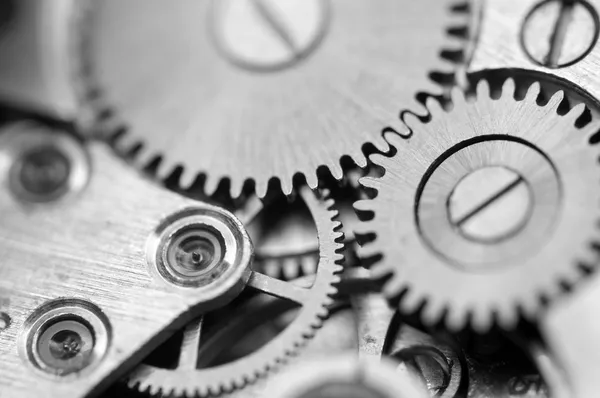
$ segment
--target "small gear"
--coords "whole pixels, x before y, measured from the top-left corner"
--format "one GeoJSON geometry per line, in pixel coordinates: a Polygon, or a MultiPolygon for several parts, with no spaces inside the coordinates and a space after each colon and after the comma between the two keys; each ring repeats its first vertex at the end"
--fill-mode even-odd
{"type": "Polygon", "coordinates": [[[419,106],[416,96],[420,89],[441,94],[443,85],[451,84],[467,43],[467,26],[470,22],[469,6],[436,0],[401,2],[394,0],[228,0],[198,1],[138,0],[132,1],[105,0],[82,6],[74,30],[80,44],[75,46],[76,82],[86,113],[91,115],[95,129],[118,137],[114,145],[125,153],[136,149],[138,166],[156,165],[159,176],[166,177],[179,169],[181,186],[185,188],[200,178],[207,193],[213,193],[222,179],[230,179],[232,196],[237,197],[247,181],[254,181],[257,194],[263,198],[272,179],[278,180],[285,193],[291,193],[293,176],[303,174],[312,188],[317,186],[316,170],[324,165],[337,179],[342,177],[341,157],[347,155],[360,166],[367,164],[361,146],[370,142],[380,149],[388,148],[380,129],[406,132],[399,118],[400,110],[419,106]]]}
{"type": "Polygon", "coordinates": [[[342,269],[342,261],[343,235],[338,231],[341,227],[340,223],[334,220],[338,213],[332,209],[334,200],[320,200],[306,187],[302,187],[299,192],[311,212],[319,239],[320,259],[315,276],[309,288],[304,288],[292,283],[263,276],[264,281],[252,279],[259,274],[254,273],[247,285],[271,295],[293,301],[299,307],[297,315],[288,327],[263,347],[242,358],[226,364],[202,369],[196,368],[201,327],[194,323],[188,327],[182,348],[182,354],[177,369],[165,369],[143,364],[138,367],[129,377],[129,386],[154,395],[161,394],[169,396],[199,396],[216,395],[243,387],[275,368],[296,352],[315,332],[322,324],[323,319],[328,315],[328,306],[333,303],[332,295],[338,291],[334,285],[340,280],[338,274],[342,269]]]}
{"type": "Polygon", "coordinates": [[[508,78],[498,99],[491,98],[487,81],[479,82],[475,100],[469,101],[458,89],[452,92],[453,110],[445,111],[434,99],[427,102],[432,119],[426,123],[409,114],[405,121],[414,134],[406,140],[394,134],[386,137],[397,152],[394,156],[373,155],[370,159],[386,171],[382,178],[362,178],[361,185],[378,191],[375,198],[356,202],[354,207],[364,219],[356,233],[363,239],[360,257],[371,260],[373,273],[379,277],[389,276],[384,285],[384,295],[393,301],[397,300],[403,313],[419,313],[426,324],[436,324],[441,321],[453,331],[468,326],[483,332],[495,324],[507,329],[514,328],[520,316],[533,320],[544,303],[570,287],[595,267],[600,236],[598,229],[600,194],[597,137],[593,138],[599,127],[597,123],[581,123],[582,103],[566,113],[561,105],[565,94],[561,91],[555,93],[545,105],[538,104],[540,84],[531,85],[523,99],[515,99],[515,82],[508,78]]]}

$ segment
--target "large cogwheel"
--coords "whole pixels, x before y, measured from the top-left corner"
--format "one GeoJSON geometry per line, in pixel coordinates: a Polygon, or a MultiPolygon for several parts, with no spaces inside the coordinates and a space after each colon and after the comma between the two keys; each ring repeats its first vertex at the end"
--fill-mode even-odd
{"type": "Polygon", "coordinates": [[[278,180],[285,193],[291,193],[293,176],[303,173],[312,189],[317,185],[316,170],[323,165],[341,179],[340,157],[348,154],[359,166],[366,163],[362,149],[363,144],[370,142],[380,149],[387,148],[380,129],[397,130],[404,128],[398,116],[402,110],[419,106],[414,95],[421,90],[441,94],[443,84],[451,83],[454,72],[462,61],[470,15],[468,4],[456,5],[447,0],[397,1],[393,0],[146,0],[97,0],[83,8],[74,30],[80,42],[75,51],[81,97],[98,129],[110,134],[119,133],[117,146],[125,151],[136,148],[139,166],[154,165],[163,178],[179,169],[182,188],[199,178],[204,181],[206,193],[213,193],[222,179],[230,179],[232,196],[237,197],[246,181],[254,181],[257,193],[262,197],[273,179],[278,180]]]}
{"type": "Polygon", "coordinates": [[[192,323],[185,330],[178,364],[175,369],[160,368],[146,364],[140,365],[129,377],[129,386],[154,395],[175,396],[201,396],[216,395],[243,387],[275,368],[289,357],[297,352],[322,324],[329,311],[328,307],[333,303],[332,297],[337,291],[335,284],[340,281],[338,274],[342,269],[342,241],[341,224],[333,219],[338,216],[332,200],[320,200],[306,187],[302,187],[300,194],[307,205],[315,222],[319,243],[319,261],[313,282],[306,287],[293,283],[264,276],[255,272],[248,283],[251,287],[275,297],[279,297],[298,307],[298,313],[292,322],[272,340],[256,351],[238,360],[217,366],[198,369],[198,363],[204,359],[199,357],[199,351],[202,338],[202,321],[192,323]]]}
{"type": "Polygon", "coordinates": [[[523,99],[515,99],[515,83],[507,79],[499,99],[491,98],[487,82],[478,83],[476,100],[470,102],[457,90],[452,92],[453,109],[445,112],[435,100],[427,102],[432,118],[426,123],[411,115],[404,120],[414,133],[408,140],[391,134],[388,141],[398,150],[394,156],[372,155],[371,160],[386,171],[381,178],[362,178],[361,185],[378,191],[375,198],[356,202],[354,207],[367,218],[356,232],[366,240],[360,256],[374,260],[373,269],[376,275],[389,277],[384,286],[385,296],[399,302],[399,308],[406,313],[420,312],[424,323],[433,324],[441,321],[453,331],[469,325],[478,331],[485,331],[495,324],[505,328],[513,328],[520,316],[534,320],[542,304],[571,286],[597,264],[597,249],[599,241],[600,189],[599,149],[592,138],[599,128],[598,122],[582,125],[584,105],[579,105],[564,114],[561,104],[565,93],[558,92],[544,105],[538,104],[540,85],[534,82],[523,99]]]}

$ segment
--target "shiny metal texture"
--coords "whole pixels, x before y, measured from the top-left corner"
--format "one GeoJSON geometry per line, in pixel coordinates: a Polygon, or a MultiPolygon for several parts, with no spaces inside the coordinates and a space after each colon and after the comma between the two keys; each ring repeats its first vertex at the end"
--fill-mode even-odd
{"type": "MultiPolygon", "coordinates": [[[[31,203],[18,201],[7,188],[11,159],[25,139],[38,140],[37,132],[23,128],[23,124],[6,125],[0,134],[2,167],[1,171],[2,243],[3,262],[0,268],[0,294],[3,310],[11,319],[10,326],[0,334],[0,352],[3,359],[0,366],[0,383],[3,396],[82,396],[123,374],[141,353],[141,348],[158,344],[165,329],[184,322],[186,318],[204,310],[226,303],[231,298],[207,296],[192,290],[175,289],[164,284],[152,275],[144,259],[144,248],[158,222],[172,213],[187,208],[197,208],[225,212],[212,206],[183,198],[158,188],[141,178],[99,144],[93,144],[86,148],[89,166],[93,171],[84,189],[76,194],[47,203],[31,203]],[[102,360],[75,376],[71,375],[68,383],[54,377],[46,377],[36,372],[34,364],[26,360],[30,344],[20,329],[32,327],[48,310],[71,300],[80,300],[98,308],[107,320],[108,348],[102,360]],[[37,383],[30,382],[31,375],[39,375],[37,383]],[[136,217],[127,217],[134,208],[136,217]],[[126,201],[123,196],[126,191],[130,195],[126,201]]],[[[67,133],[47,129],[46,134],[60,136],[67,133]]]]}
{"type": "Polygon", "coordinates": [[[404,109],[417,107],[416,93],[421,92],[442,92],[425,70],[451,77],[457,65],[439,54],[454,54],[464,47],[466,39],[445,34],[444,29],[461,29],[468,24],[468,14],[448,1],[397,2],[392,0],[364,1],[233,0],[221,1],[180,1],[175,4],[159,0],[148,2],[102,0],[87,7],[74,33],[85,40],[73,57],[81,64],[80,73],[86,95],[83,103],[97,115],[97,128],[109,134],[121,133],[117,143],[123,151],[141,145],[136,162],[141,168],[159,158],[158,175],[167,176],[178,166],[183,167],[180,184],[186,187],[201,175],[207,192],[212,193],[223,178],[231,181],[232,196],[239,196],[245,181],[252,180],[260,197],[265,195],[270,180],[277,179],[285,193],[291,193],[294,174],[303,174],[313,189],[317,184],[317,168],[324,166],[339,179],[342,175],[340,157],[347,155],[360,165],[366,164],[361,147],[368,141],[385,150],[382,131],[406,132],[398,117],[404,109]],[[258,51],[264,59],[256,60],[252,54],[258,51]],[[156,29],[156,19],[161,19],[161,29],[156,29]]]}
{"type": "MultiPolygon", "coordinates": [[[[585,275],[581,268],[594,268],[597,256],[588,243],[598,239],[599,231],[593,214],[597,214],[600,191],[594,184],[598,179],[598,149],[588,141],[599,128],[595,122],[579,128],[575,124],[585,108],[581,105],[561,116],[557,109],[565,94],[558,92],[544,106],[536,103],[540,88],[538,84],[532,85],[522,100],[515,100],[515,82],[507,79],[499,99],[492,99],[486,81],[478,83],[476,99],[469,101],[458,91],[453,91],[451,111],[445,111],[433,100],[428,102],[432,120],[424,123],[415,117],[405,119],[414,134],[407,140],[392,135],[387,138],[398,151],[394,157],[374,155],[369,159],[386,170],[382,178],[361,178],[361,185],[378,191],[375,199],[356,202],[355,209],[374,215],[354,232],[359,235],[373,234],[375,239],[364,244],[359,255],[364,258],[384,256],[371,267],[376,276],[392,276],[384,283],[383,292],[390,299],[399,298],[399,308],[406,313],[418,311],[426,324],[444,323],[453,331],[468,325],[484,333],[496,323],[507,329],[513,328],[521,316],[534,319],[544,301],[561,292],[561,282],[573,284],[585,275]],[[475,239],[454,224],[448,213],[453,194],[463,180],[477,171],[499,166],[509,168],[523,180],[535,202],[525,216],[527,220],[518,231],[494,240],[475,239]],[[523,272],[536,278],[522,278],[523,272]]],[[[474,211],[495,213],[484,224],[489,228],[505,227],[506,217],[524,217],[519,207],[512,206],[514,213],[478,206],[474,211]]],[[[491,198],[482,204],[490,204],[502,197],[493,190],[484,194],[491,198]]],[[[510,187],[511,181],[495,180],[500,186],[510,187]]],[[[488,190],[487,186],[479,184],[480,190],[488,190]]]]}
{"type": "Polygon", "coordinates": [[[565,1],[563,6],[561,1],[519,0],[488,0],[480,24],[480,34],[468,68],[468,72],[506,68],[522,69],[540,72],[574,83],[580,89],[588,92],[595,98],[600,98],[600,81],[595,71],[600,60],[600,48],[597,43],[600,27],[598,13],[600,2],[595,0],[587,1],[565,1]]]}
{"type": "Polygon", "coordinates": [[[334,231],[339,228],[339,223],[333,220],[336,215],[336,211],[329,209],[334,205],[332,200],[319,200],[307,187],[299,192],[308,207],[315,223],[319,244],[319,261],[314,278],[303,284],[283,281],[254,272],[248,285],[282,299],[295,306],[299,306],[298,314],[286,329],[260,349],[233,362],[219,366],[197,369],[198,361],[202,360],[202,352],[198,350],[202,337],[202,320],[188,325],[185,331],[179,364],[175,369],[162,369],[145,365],[139,366],[129,377],[129,384],[143,391],[148,391],[154,394],[196,395],[200,396],[213,395],[243,387],[274,368],[287,357],[292,354],[310,338],[321,325],[328,312],[327,308],[332,302],[331,296],[337,291],[334,285],[340,279],[337,275],[342,269],[338,263],[343,259],[339,252],[342,248],[340,241],[342,234],[334,231]]]}
{"type": "Polygon", "coordinates": [[[40,397],[60,398],[349,398],[426,397],[449,398],[590,398],[598,395],[598,324],[600,240],[600,77],[597,72],[600,34],[600,0],[117,0],[0,0],[0,398],[40,397]]]}

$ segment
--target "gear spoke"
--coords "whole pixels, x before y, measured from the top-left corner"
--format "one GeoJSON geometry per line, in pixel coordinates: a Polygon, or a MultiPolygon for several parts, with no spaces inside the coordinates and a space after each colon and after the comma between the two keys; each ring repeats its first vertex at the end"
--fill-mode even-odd
{"type": "Polygon", "coordinates": [[[247,286],[251,287],[269,295],[302,304],[307,300],[307,296],[310,292],[310,290],[291,283],[280,280],[255,271],[253,271],[248,282],[247,286]]]}
{"type": "Polygon", "coordinates": [[[203,317],[200,318],[195,320],[187,325],[184,331],[183,339],[181,347],[180,356],[177,368],[180,369],[196,369],[198,361],[199,347],[202,333],[203,317]]]}

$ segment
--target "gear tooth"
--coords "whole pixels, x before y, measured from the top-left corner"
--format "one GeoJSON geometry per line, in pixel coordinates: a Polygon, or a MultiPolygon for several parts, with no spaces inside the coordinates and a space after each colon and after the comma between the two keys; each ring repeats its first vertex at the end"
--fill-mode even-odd
{"type": "Polygon", "coordinates": [[[196,177],[195,173],[190,170],[183,168],[183,169],[179,177],[178,184],[181,189],[185,190],[189,190],[192,186],[194,183],[196,179],[196,177]]]}
{"type": "MultiPolygon", "coordinates": [[[[383,154],[375,153],[369,156],[369,158],[372,163],[378,166],[384,167],[385,169],[385,165],[389,163],[391,161],[389,157],[383,154]]],[[[396,142],[397,139],[400,139],[396,136],[394,137],[390,137],[394,140],[390,141],[399,147],[398,143],[403,141],[400,141],[396,142]]],[[[359,183],[364,178],[371,179],[375,177],[366,176],[359,179],[359,183]]]]}
{"type": "Polygon", "coordinates": [[[564,91],[556,91],[552,96],[548,102],[546,106],[547,107],[553,109],[556,113],[560,104],[563,100],[565,96],[565,95],[564,91]]]}
{"type": "Polygon", "coordinates": [[[283,271],[284,278],[287,280],[291,280],[295,279],[299,277],[299,268],[297,264],[296,263],[294,258],[289,258],[285,260],[284,259],[283,267],[282,271],[283,271]]]}
{"type": "Polygon", "coordinates": [[[514,330],[519,320],[519,316],[522,314],[521,310],[515,310],[515,308],[521,308],[518,306],[513,304],[514,308],[506,308],[499,309],[496,314],[495,322],[504,330],[514,330]]]}
{"type": "MultiPolygon", "coordinates": [[[[371,234],[375,234],[375,231],[377,231],[377,225],[375,225],[374,220],[369,220],[371,221],[363,221],[357,224],[353,229],[353,234],[356,236],[363,236],[371,234]]],[[[366,246],[366,242],[364,245],[366,246]]]]}
{"type": "Polygon", "coordinates": [[[455,108],[460,107],[464,107],[466,104],[466,100],[464,92],[458,87],[453,87],[450,93],[451,101],[452,103],[455,108]]]}
{"type": "Polygon", "coordinates": [[[516,88],[516,84],[513,78],[509,78],[504,81],[504,82],[502,86],[502,95],[501,97],[505,99],[507,101],[514,101],[515,92],[516,88]]]}
{"type": "Polygon", "coordinates": [[[256,195],[260,198],[264,198],[266,196],[268,188],[268,181],[265,181],[261,179],[255,181],[255,191],[256,195]]]}
{"type": "MultiPolygon", "coordinates": [[[[105,119],[94,122],[86,122],[84,121],[80,123],[85,126],[86,131],[93,131],[92,135],[93,134],[97,134],[104,139],[109,138],[113,136],[118,132],[125,129],[124,126],[124,122],[116,117],[110,117],[105,119]]],[[[85,118],[90,118],[93,116],[86,115],[85,118]]],[[[128,135],[126,132],[124,135],[128,135]]]]}
{"type": "Polygon", "coordinates": [[[140,144],[140,142],[128,134],[120,134],[114,138],[113,143],[113,148],[119,155],[124,156],[131,151],[131,149],[140,144]]]}
{"type": "MultiPolygon", "coordinates": [[[[389,269],[387,265],[383,262],[377,262],[370,267],[370,272],[371,278],[376,280],[384,278],[389,276],[392,275],[393,271],[389,269]]],[[[360,257],[363,258],[365,257],[360,257]]]]}
{"type": "Polygon", "coordinates": [[[431,302],[426,301],[420,312],[421,319],[425,326],[432,327],[438,324],[443,315],[445,311],[444,310],[440,310],[431,305],[431,302]]]}
{"type": "MultiPolygon", "coordinates": [[[[385,283],[382,289],[382,293],[387,299],[392,299],[396,297],[402,293],[407,288],[405,280],[400,276],[398,272],[396,272],[391,274],[391,276],[385,283]]],[[[376,272],[372,272],[372,276],[373,274],[376,272]]],[[[410,301],[408,304],[410,305],[410,301]]]]}
{"type": "Polygon", "coordinates": [[[489,82],[485,79],[481,79],[478,83],[476,88],[477,92],[477,98],[483,99],[485,98],[486,99],[491,98],[489,82]]]}
{"type": "MultiPolygon", "coordinates": [[[[305,176],[307,184],[310,188],[314,190],[318,187],[318,178],[316,174],[317,173],[307,173],[305,176]]],[[[293,188],[291,183],[290,181],[288,189],[291,191],[293,188]]],[[[331,171],[331,168],[328,169],[331,171]]],[[[284,190],[284,192],[288,192],[286,191],[284,190]]]]}
{"type": "MultiPolygon", "coordinates": [[[[342,180],[344,173],[340,163],[333,163],[329,168],[329,170],[332,176],[338,181],[342,180]]],[[[318,184],[315,184],[315,188],[316,186],[318,184]]]]}
{"type": "Polygon", "coordinates": [[[487,333],[491,328],[493,320],[492,317],[492,311],[488,310],[483,310],[478,307],[476,309],[472,310],[471,315],[471,325],[472,329],[478,333],[483,334],[487,333]]]}
{"type": "Polygon", "coordinates": [[[385,285],[383,293],[387,298],[392,298],[401,294],[402,295],[399,301],[399,307],[402,312],[408,314],[412,313],[416,313],[426,303],[426,298],[422,297],[411,290],[411,288],[406,288],[401,291],[391,291],[387,290],[385,285]]]}
{"type": "MultiPolygon", "coordinates": [[[[367,176],[368,177],[362,177],[359,179],[359,183],[362,187],[366,188],[379,189],[381,183],[380,183],[379,179],[380,178],[367,176]]],[[[362,202],[365,200],[361,200],[358,202],[362,202]]]]}
{"type": "MultiPolygon", "coordinates": [[[[388,142],[382,134],[375,139],[372,143],[376,148],[378,152],[386,153],[390,151],[390,147],[388,142]]],[[[353,157],[354,161],[359,167],[364,168],[367,166],[367,158],[362,152],[359,156],[353,157]],[[362,162],[358,164],[358,158],[360,158],[362,162]]],[[[407,127],[401,122],[399,124],[391,127],[397,132],[400,133],[404,131],[407,131],[407,127]],[[398,128],[401,130],[396,130],[398,128]]]]}
{"type": "Polygon", "coordinates": [[[318,259],[314,257],[316,256],[310,255],[306,256],[304,256],[301,261],[302,261],[301,265],[302,269],[303,270],[305,275],[312,275],[316,273],[318,259]]]}
{"type": "MultiPolygon", "coordinates": [[[[569,123],[575,123],[576,120],[583,114],[587,107],[584,103],[580,103],[576,105],[563,117],[569,118],[568,119],[569,123]]],[[[593,132],[597,131],[596,127],[593,132]]],[[[598,125],[597,122],[595,127],[598,125]]]]}
{"type": "Polygon", "coordinates": [[[280,264],[278,264],[276,260],[271,259],[267,259],[263,261],[262,270],[265,274],[272,277],[277,278],[280,276],[279,273],[280,268],[281,270],[280,264]]]}
{"type": "MultiPolygon", "coordinates": [[[[437,72],[450,76],[454,76],[455,73],[457,68],[457,64],[456,63],[449,60],[448,59],[440,58],[438,62],[437,68],[437,72]]],[[[447,48],[447,50],[452,51],[457,51],[451,49],[447,48]]]]}
{"type": "Polygon", "coordinates": [[[240,198],[242,196],[244,187],[244,180],[242,180],[236,176],[230,176],[230,194],[231,198],[236,199],[240,198]]]}
{"type": "Polygon", "coordinates": [[[537,318],[537,313],[539,309],[539,303],[535,300],[525,300],[518,303],[518,307],[522,316],[526,319],[532,320],[537,318]]]}
{"type": "Polygon", "coordinates": [[[536,81],[532,84],[530,86],[527,91],[524,101],[526,101],[530,103],[534,103],[538,100],[537,99],[539,96],[541,89],[540,83],[536,81]]]}
{"type": "Polygon", "coordinates": [[[433,118],[436,118],[445,113],[445,112],[441,105],[439,101],[433,97],[429,97],[426,102],[426,106],[429,112],[433,118]]]}
{"type": "Polygon", "coordinates": [[[408,127],[410,129],[413,131],[422,125],[422,123],[418,116],[412,113],[408,112],[403,115],[403,120],[404,122],[408,127]]]}
{"type": "Polygon", "coordinates": [[[332,198],[328,198],[323,200],[324,204],[327,209],[329,213],[329,219],[333,221],[333,219],[339,216],[339,213],[337,209],[335,209],[335,204],[336,206],[335,200],[332,198]]]}
{"type": "MultiPolygon", "coordinates": [[[[444,45],[444,49],[448,51],[456,52],[460,51],[464,51],[465,45],[465,40],[462,38],[454,36],[447,35],[446,38],[446,42],[444,45]]],[[[456,69],[456,65],[452,65],[454,66],[454,70],[456,69]]]]}
{"type": "Polygon", "coordinates": [[[221,179],[221,177],[213,174],[209,172],[206,176],[204,186],[204,190],[207,195],[212,195],[217,191],[219,183],[220,183],[221,179]]]}
{"type": "MultiPolygon", "coordinates": [[[[292,180],[288,179],[282,180],[278,179],[281,185],[281,190],[283,194],[287,196],[291,195],[294,190],[293,184],[292,180]]],[[[309,174],[309,177],[307,177],[307,182],[308,183],[310,188],[310,184],[314,184],[315,178],[317,178],[312,175],[314,174],[309,174]]],[[[265,194],[266,196],[266,192],[265,190],[265,194]]]]}
{"type": "MultiPolygon", "coordinates": [[[[353,207],[355,211],[364,212],[372,212],[373,210],[373,204],[371,199],[363,199],[355,202],[354,201],[353,207]]],[[[371,179],[367,180],[364,180],[368,183],[363,185],[361,181],[361,185],[368,187],[373,187],[373,185],[369,185],[371,180],[371,179]]],[[[359,225],[365,226],[365,222],[361,222],[359,225]]],[[[355,228],[355,230],[359,229],[363,229],[361,228],[355,228]]]]}
{"type": "Polygon", "coordinates": [[[467,322],[467,318],[468,314],[464,312],[460,311],[453,307],[449,307],[448,311],[445,317],[445,323],[449,331],[453,332],[457,332],[461,330],[466,326],[467,322]]]}

